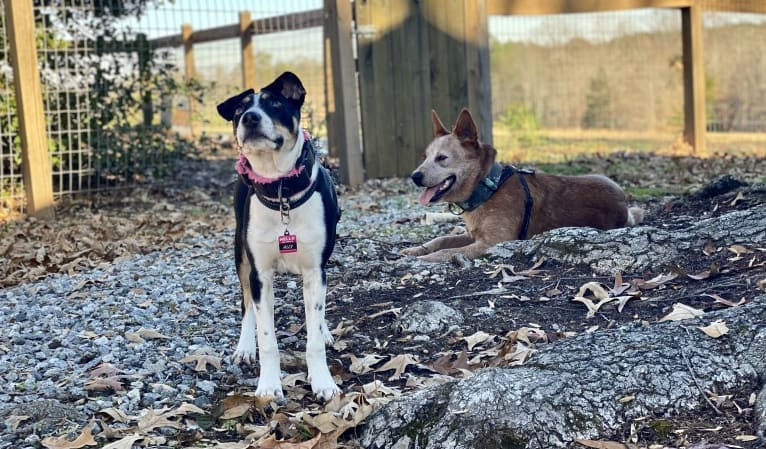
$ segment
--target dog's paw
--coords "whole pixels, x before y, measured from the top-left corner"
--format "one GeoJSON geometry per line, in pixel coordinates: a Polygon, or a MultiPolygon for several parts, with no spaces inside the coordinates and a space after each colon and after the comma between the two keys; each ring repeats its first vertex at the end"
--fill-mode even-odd
{"type": "Polygon", "coordinates": [[[254,394],[259,397],[266,397],[279,399],[283,399],[284,395],[282,389],[281,382],[277,381],[276,383],[263,380],[263,378],[258,382],[258,386],[254,394]]]}
{"type": "Polygon", "coordinates": [[[410,256],[421,256],[425,254],[427,254],[427,249],[422,245],[404,249],[399,252],[403,255],[410,256]]]}
{"type": "Polygon", "coordinates": [[[232,356],[232,361],[235,365],[244,362],[244,363],[251,366],[255,364],[257,359],[257,352],[255,347],[251,348],[240,348],[239,346],[232,356]]]}
{"type": "Polygon", "coordinates": [[[314,382],[312,382],[312,390],[318,400],[325,402],[329,401],[336,395],[341,394],[341,391],[334,382],[330,379],[329,385],[314,385],[314,382]]]}

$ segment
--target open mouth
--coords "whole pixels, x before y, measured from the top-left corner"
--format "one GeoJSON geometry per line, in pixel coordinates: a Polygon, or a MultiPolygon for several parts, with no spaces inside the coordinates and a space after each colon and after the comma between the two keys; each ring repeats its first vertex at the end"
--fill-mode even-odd
{"type": "Polygon", "coordinates": [[[456,179],[455,175],[452,175],[444,180],[438,184],[431,187],[426,188],[424,192],[421,195],[419,199],[420,204],[424,205],[435,202],[439,201],[451,188],[453,186],[456,179]]]}

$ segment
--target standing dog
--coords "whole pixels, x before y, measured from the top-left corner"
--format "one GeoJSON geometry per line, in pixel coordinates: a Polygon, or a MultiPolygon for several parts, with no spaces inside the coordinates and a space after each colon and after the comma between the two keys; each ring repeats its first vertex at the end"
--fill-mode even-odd
{"type": "Polygon", "coordinates": [[[421,205],[442,201],[450,203],[451,211],[457,209],[465,220],[467,233],[459,235],[438,237],[423,245],[403,250],[404,254],[418,256],[425,261],[444,262],[459,253],[471,258],[479,257],[491,246],[504,241],[526,238],[554,228],[570,226],[584,226],[606,229],[635,225],[643,220],[643,209],[627,208],[625,195],[619,186],[607,177],[599,175],[571,176],[557,176],[525,170],[518,170],[511,166],[502,166],[495,161],[496,149],[478,140],[477,128],[468,110],[463,108],[451,133],[446,129],[434,110],[432,116],[434,139],[425,150],[425,160],[410,176],[416,185],[425,188],[420,197],[421,205]]]}
{"type": "Polygon", "coordinates": [[[274,325],[274,301],[273,280],[275,271],[289,272],[302,275],[307,338],[306,359],[312,391],[321,400],[328,400],[339,391],[326,364],[325,344],[333,341],[325,320],[326,264],[334,248],[337,224],[340,214],[334,186],[330,176],[318,161],[312,142],[300,127],[300,111],[306,92],[300,80],[292,73],[286,72],[256,93],[251,89],[230,98],[218,105],[218,113],[233,124],[234,134],[241,153],[236,168],[239,174],[235,198],[236,231],[235,238],[235,263],[242,290],[242,324],[240,338],[233,358],[235,362],[255,363],[257,347],[260,361],[260,375],[256,392],[258,396],[283,397],[280,375],[280,359],[274,325]]]}

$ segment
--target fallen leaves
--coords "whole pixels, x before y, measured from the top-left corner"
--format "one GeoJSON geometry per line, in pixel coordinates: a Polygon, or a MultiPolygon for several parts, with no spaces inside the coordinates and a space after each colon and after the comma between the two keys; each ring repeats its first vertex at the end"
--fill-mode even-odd
{"type": "Polygon", "coordinates": [[[92,432],[94,422],[92,419],[84,428],[79,436],[75,440],[70,441],[65,437],[50,437],[44,438],[41,442],[47,449],[79,449],[86,446],[92,446],[98,444],[93,437],[92,432]]]}
{"type": "Polygon", "coordinates": [[[221,370],[221,357],[215,354],[211,348],[204,347],[196,350],[193,354],[183,357],[180,361],[180,363],[195,363],[194,371],[199,372],[207,372],[208,365],[212,365],[216,369],[221,370]]]}
{"type": "Polygon", "coordinates": [[[704,333],[712,338],[718,338],[728,333],[729,330],[725,323],[721,320],[717,320],[706,326],[698,328],[704,332],[704,333]]]}
{"type": "Polygon", "coordinates": [[[660,322],[667,321],[676,321],[694,318],[704,315],[704,310],[694,308],[681,303],[673,304],[673,310],[659,320],[660,322]]]}

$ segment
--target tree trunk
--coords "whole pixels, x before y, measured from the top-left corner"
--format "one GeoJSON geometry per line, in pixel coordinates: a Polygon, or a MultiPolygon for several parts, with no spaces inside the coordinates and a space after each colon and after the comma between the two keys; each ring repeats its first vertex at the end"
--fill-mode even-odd
{"type": "MultiPolygon", "coordinates": [[[[720,396],[736,390],[757,391],[766,368],[766,296],[760,296],[750,304],[706,315],[699,319],[659,323],[649,326],[633,325],[581,335],[559,341],[535,354],[526,365],[508,369],[486,369],[471,378],[420,391],[391,403],[374,414],[363,429],[363,446],[369,448],[486,448],[543,448],[564,447],[579,439],[626,439],[631,420],[642,417],[653,419],[670,418],[691,414],[710,406],[704,396],[704,391],[716,391],[720,396]],[[731,332],[716,340],[697,329],[716,319],[724,320],[731,332]]],[[[763,392],[755,415],[764,416],[763,392]]]]}
{"type": "MultiPolygon", "coordinates": [[[[766,296],[761,295],[747,305],[707,314],[697,319],[646,325],[632,324],[562,339],[534,354],[525,365],[506,369],[484,369],[471,378],[434,387],[398,399],[375,413],[363,428],[362,443],[367,448],[427,449],[492,448],[546,448],[570,446],[576,439],[627,439],[631,422],[638,418],[657,419],[690,416],[715,406],[704,396],[706,391],[724,395],[728,392],[760,392],[766,368],[766,296]],[[698,329],[717,319],[722,319],[731,331],[716,340],[698,329]]],[[[679,258],[702,249],[709,240],[719,246],[737,243],[761,245],[766,241],[766,208],[758,207],[703,220],[678,231],[642,226],[602,232],[574,227],[552,231],[527,241],[508,242],[493,249],[491,254],[509,264],[541,255],[568,264],[587,264],[596,273],[610,275],[617,271],[639,272],[677,262],[679,258]]],[[[754,412],[762,438],[766,427],[766,389],[758,397],[754,412]]]]}
{"type": "Polygon", "coordinates": [[[757,243],[766,241],[766,208],[757,207],[750,209],[732,212],[719,217],[702,220],[683,230],[668,230],[645,226],[615,229],[606,232],[588,228],[562,228],[547,232],[530,240],[505,242],[489,250],[489,254],[506,259],[528,258],[534,255],[556,260],[568,265],[587,264],[596,274],[611,275],[618,271],[640,273],[652,268],[660,268],[676,262],[685,251],[701,250],[709,239],[719,246],[726,246],[738,243],[757,243]]]}

